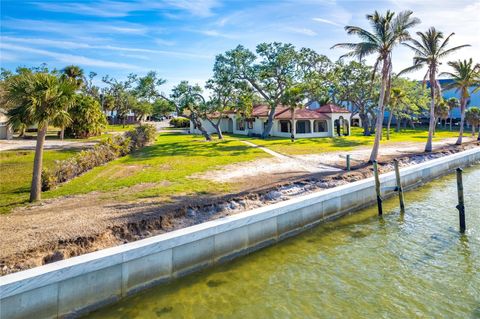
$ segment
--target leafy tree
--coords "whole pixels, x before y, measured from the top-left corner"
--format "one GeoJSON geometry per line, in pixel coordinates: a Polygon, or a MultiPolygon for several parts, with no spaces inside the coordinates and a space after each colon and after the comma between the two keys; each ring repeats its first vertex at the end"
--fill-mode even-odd
{"type": "Polygon", "coordinates": [[[216,57],[214,72],[221,72],[226,74],[230,74],[235,81],[244,83],[251,87],[269,106],[268,121],[262,134],[263,139],[268,137],[272,128],[276,107],[280,104],[289,88],[295,85],[298,81],[298,55],[293,45],[276,42],[272,43],[261,43],[256,48],[257,56],[251,51],[240,45],[236,48],[216,57]]]}
{"type": "Polygon", "coordinates": [[[88,137],[100,135],[102,130],[107,124],[106,118],[98,101],[91,96],[82,94],[76,96],[75,102],[69,111],[71,122],[66,128],[67,135],[78,138],[88,138],[88,137]]]}
{"type": "MultiPolygon", "coordinates": [[[[442,98],[440,97],[438,102],[435,103],[435,118],[438,119],[438,124],[441,125],[441,121],[443,118],[444,122],[444,127],[446,126],[446,122],[448,117],[449,117],[449,106],[446,101],[442,98]]],[[[435,130],[434,128],[434,132],[435,134],[435,130]]]]}
{"type": "Polygon", "coordinates": [[[390,138],[390,127],[393,115],[396,114],[396,118],[398,122],[400,117],[399,115],[402,111],[406,104],[406,95],[404,91],[400,88],[398,87],[392,87],[390,94],[389,105],[389,110],[390,110],[388,119],[387,124],[386,139],[389,140],[390,138]]]}
{"type": "Polygon", "coordinates": [[[337,73],[338,83],[336,92],[334,93],[335,99],[341,102],[347,103],[351,106],[352,116],[358,113],[361,120],[365,136],[370,136],[370,119],[369,114],[374,115],[376,104],[378,97],[379,82],[376,78],[372,78],[372,68],[368,66],[363,62],[350,61],[347,65],[340,61],[337,64],[337,73]]]}
{"type": "Polygon", "coordinates": [[[133,93],[139,102],[133,109],[134,112],[140,120],[144,120],[147,116],[152,114],[153,110],[153,106],[152,104],[157,98],[161,96],[157,88],[167,82],[163,79],[158,77],[157,73],[153,71],[149,71],[144,77],[139,77],[136,82],[137,86],[133,89],[133,93]]]}
{"type": "Polygon", "coordinates": [[[477,140],[480,140],[480,108],[475,106],[472,106],[466,111],[465,118],[468,124],[469,123],[472,127],[472,136],[476,135],[475,134],[475,128],[478,127],[479,134],[477,140]]]}
{"type": "Polygon", "coordinates": [[[195,126],[200,131],[207,141],[211,141],[212,139],[209,133],[205,129],[202,124],[202,114],[205,114],[206,105],[205,100],[201,94],[203,89],[198,85],[191,85],[186,81],[181,81],[178,85],[173,88],[169,100],[175,103],[181,114],[185,114],[195,126]]]}
{"type": "Polygon", "coordinates": [[[38,127],[37,140],[34,159],[34,164],[30,197],[30,201],[40,200],[41,196],[41,177],[43,157],[43,148],[48,126],[57,117],[66,112],[65,109],[72,104],[75,95],[76,85],[71,81],[67,81],[55,75],[46,73],[30,73],[26,72],[15,76],[8,82],[6,99],[15,106],[8,111],[9,117],[14,121],[17,116],[27,116],[22,122],[36,123],[38,127]]]}
{"type": "Polygon", "coordinates": [[[152,109],[152,116],[156,118],[161,118],[159,117],[165,116],[175,111],[177,109],[172,101],[168,101],[162,98],[158,98],[153,102],[152,109]]]}
{"type": "Polygon", "coordinates": [[[337,44],[332,48],[344,48],[352,50],[343,57],[355,57],[361,60],[365,57],[372,54],[376,54],[377,56],[374,68],[374,73],[381,64],[381,86],[379,98],[376,122],[375,139],[370,158],[370,162],[376,160],[382,134],[382,126],[384,115],[384,104],[386,100],[390,95],[390,87],[392,67],[392,51],[396,45],[410,39],[409,29],[420,23],[420,20],[412,17],[413,11],[404,11],[395,16],[394,12],[388,11],[383,15],[376,11],[372,14],[367,15],[367,19],[372,26],[373,32],[354,26],[346,26],[345,29],[349,35],[357,35],[362,41],[358,43],[341,43],[337,44]]]}
{"type": "Polygon", "coordinates": [[[430,90],[430,98],[431,100],[430,111],[429,132],[427,142],[425,148],[425,152],[432,152],[432,139],[434,132],[436,122],[435,113],[435,102],[441,94],[440,93],[440,87],[436,79],[440,62],[440,60],[446,57],[450,54],[460,49],[470,45],[464,45],[448,48],[449,39],[455,34],[452,33],[444,39],[443,33],[432,27],[425,32],[417,32],[419,40],[412,39],[408,40],[412,43],[402,43],[411,49],[416,53],[413,59],[414,65],[402,71],[403,72],[408,72],[415,71],[427,66],[427,71],[424,78],[424,82],[429,78],[430,90]]]}
{"type": "Polygon", "coordinates": [[[446,89],[456,89],[456,91],[460,93],[460,102],[461,116],[459,136],[456,143],[457,145],[461,145],[463,136],[465,117],[465,111],[467,102],[470,97],[470,93],[469,89],[472,87],[476,87],[475,91],[478,91],[480,87],[480,64],[474,64],[471,58],[468,60],[460,60],[453,62],[448,62],[448,65],[454,70],[451,72],[444,72],[440,74],[449,77],[454,81],[451,83],[446,85],[446,89]]]}
{"type": "Polygon", "coordinates": [[[70,65],[68,66],[67,66],[62,70],[63,76],[74,81],[78,90],[79,89],[84,85],[84,73],[83,69],[78,66],[74,65],[70,65]]]}
{"type": "Polygon", "coordinates": [[[136,81],[138,77],[134,74],[129,74],[126,81],[119,81],[115,79],[108,76],[108,75],[102,78],[102,81],[108,85],[109,87],[106,89],[104,94],[110,96],[113,101],[113,106],[112,110],[116,111],[116,116],[122,120],[123,127],[125,125],[128,114],[131,110],[133,105],[136,103],[136,99],[134,99],[134,94],[132,91],[132,86],[136,81]]]}

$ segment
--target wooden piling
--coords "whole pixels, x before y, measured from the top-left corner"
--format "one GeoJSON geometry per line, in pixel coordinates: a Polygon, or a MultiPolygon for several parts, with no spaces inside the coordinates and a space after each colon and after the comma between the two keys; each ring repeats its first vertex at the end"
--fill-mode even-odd
{"type": "Polygon", "coordinates": [[[401,213],[404,213],[405,209],[404,200],[403,189],[401,183],[401,179],[399,169],[398,159],[394,159],[394,164],[396,179],[397,188],[399,199],[400,205],[400,209],[401,213]]]}
{"type": "Polygon", "coordinates": [[[377,199],[378,213],[379,215],[383,215],[382,199],[381,194],[381,189],[379,177],[378,168],[378,164],[376,160],[374,161],[373,162],[373,166],[375,183],[375,187],[377,199]]]}
{"type": "Polygon", "coordinates": [[[462,174],[463,170],[460,168],[456,168],[457,184],[458,200],[458,204],[456,207],[459,211],[460,232],[464,233],[466,229],[465,214],[464,198],[463,185],[462,174]]]}
{"type": "Polygon", "coordinates": [[[350,166],[350,155],[347,154],[346,157],[346,170],[349,171],[350,171],[351,167],[350,166]]]}

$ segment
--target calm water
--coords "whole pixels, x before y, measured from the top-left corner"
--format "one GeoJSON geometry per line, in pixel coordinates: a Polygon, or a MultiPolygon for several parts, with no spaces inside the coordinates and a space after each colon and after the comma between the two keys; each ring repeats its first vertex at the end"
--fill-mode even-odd
{"type": "Polygon", "coordinates": [[[358,214],[320,226],[301,235],[228,264],[177,280],[167,285],[150,289],[112,306],[90,314],[89,318],[306,318],[480,318],[480,166],[464,171],[465,198],[467,209],[467,231],[465,235],[458,234],[458,212],[455,208],[457,199],[455,175],[448,176],[406,194],[406,214],[399,214],[397,197],[386,201],[386,213],[382,219],[376,215],[376,208],[367,209],[358,214]]]}

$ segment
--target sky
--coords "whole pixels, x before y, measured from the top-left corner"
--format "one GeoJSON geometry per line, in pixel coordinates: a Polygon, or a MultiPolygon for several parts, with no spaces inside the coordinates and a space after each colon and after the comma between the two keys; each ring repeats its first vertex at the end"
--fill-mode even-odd
{"type": "MultiPolygon", "coordinates": [[[[109,0],[37,1],[1,0],[0,67],[13,70],[18,66],[37,66],[44,62],[51,68],[60,69],[69,64],[80,65],[88,75],[91,70],[99,74],[95,82],[101,85],[101,77],[107,74],[121,80],[131,73],[142,75],[153,69],[168,82],[161,87],[166,92],[183,79],[202,85],[211,75],[215,56],[242,44],[253,51],[256,45],[263,42],[286,42],[294,44],[297,48],[308,47],[335,60],[345,52],[339,49],[331,50],[332,45],[341,42],[356,42],[358,38],[345,34],[344,25],[352,25],[368,28],[365,15],[376,10],[383,12],[389,9],[395,11],[410,10],[423,21],[414,31],[426,31],[431,25],[447,34],[455,32],[450,45],[471,44],[471,48],[466,48],[451,56],[449,60],[471,58],[480,63],[480,0],[395,0],[375,1],[353,0],[267,0],[257,1],[225,0],[175,0],[153,1],[145,0],[117,1],[109,0]]],[[[408,48],[400,47],[393,52],[393,70],[398,71],[412,64],[413,53],[408,48]]],[[[425,71],[410,74],[411,78],[422,79],[425,71]]],[[[446,60],[441,67],[441,71],[448,71],[446,60]]]]}

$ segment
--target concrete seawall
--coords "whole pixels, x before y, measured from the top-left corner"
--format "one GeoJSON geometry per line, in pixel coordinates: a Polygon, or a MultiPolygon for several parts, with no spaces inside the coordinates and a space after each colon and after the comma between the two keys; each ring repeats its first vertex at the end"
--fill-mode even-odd
{"type": "MultiPolygon", "coordinates": [[[[234,258],[272,244],[322,222],[336,218],[376,202],[373,177],[342,186],[302,196],[289,200],[146,239],[76,257],[20,272],[0,277],[0,318],[55,318],[76,317],[140,290],[234,258]]],[[[480,147],[401,169],[402,181],[405,188],[411,188],[450,172],[457,167],[464,167],[480,160],[480,147]]],[[[393,171],[379,176],[383,187],[395,187],[395,176],[393,171]]],[[[393,194],[386,192],[385,196],[393,194]]]]}

